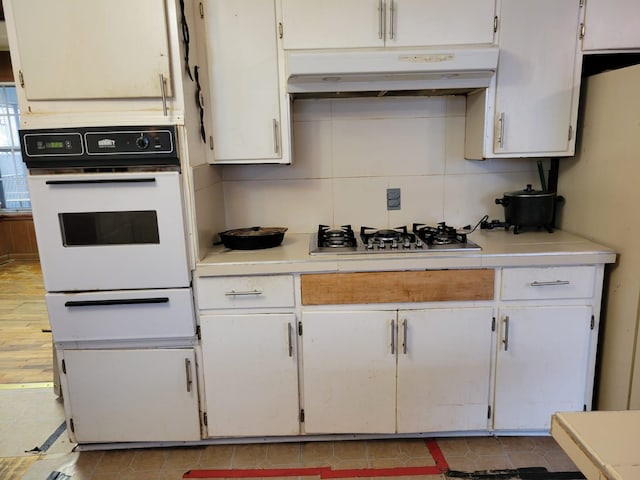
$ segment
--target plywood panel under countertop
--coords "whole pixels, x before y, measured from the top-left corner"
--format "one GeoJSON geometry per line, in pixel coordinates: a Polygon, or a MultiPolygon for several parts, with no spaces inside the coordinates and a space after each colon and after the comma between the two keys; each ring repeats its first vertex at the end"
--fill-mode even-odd
{"type": "Polygon", "coordinates": [[[494,269],[465,269],[463,270],[399,271],[316,274],[301,275],[302,305],[389,303],[416,302],[489,300],[494,299],[494,269]]]}

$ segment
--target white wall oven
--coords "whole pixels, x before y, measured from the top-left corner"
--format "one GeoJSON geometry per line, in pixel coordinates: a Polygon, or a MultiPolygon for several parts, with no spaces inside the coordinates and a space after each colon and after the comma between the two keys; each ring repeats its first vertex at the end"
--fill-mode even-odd
{"type": "Polygon", "coordinates": [[[103,128],[25,131],[21,132],[26,163],[30,170],[29,183],[33,213],[45,287],[49,291],[72,291],[185,287],[189,285],[189,275],[180,173],[174,130],[166,127],[133,129],[120,128],[103,128]]]}

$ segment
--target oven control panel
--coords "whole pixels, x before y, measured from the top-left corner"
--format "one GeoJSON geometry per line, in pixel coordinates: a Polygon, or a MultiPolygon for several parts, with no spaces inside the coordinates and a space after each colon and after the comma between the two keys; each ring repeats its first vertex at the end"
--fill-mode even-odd
{"type": "Polygon", "coordinates": [[[173,126],[150,127],[128,127],[98,127],[33,130],[21,130],[20,134],[24,161],[29,168],[84,167],[89,168],[161,165],[180,165],[176,148],[176,130],[173,126]]]}

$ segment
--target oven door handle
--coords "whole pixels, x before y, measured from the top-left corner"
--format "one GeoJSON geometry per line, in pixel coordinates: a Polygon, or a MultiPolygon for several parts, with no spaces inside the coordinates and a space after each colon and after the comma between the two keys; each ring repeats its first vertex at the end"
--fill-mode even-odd
{"type": "Polygon", "coordinates": [[[115,179],[102,179],[80,180],[47,180],[45,183],[48,185],[63,185],[86,184],[97,184],[120,183],[155,183],[157,179],[153,178],[137,178],[115,179]]]}
{"type": "Polygon", "coordinates": [[[84,307],[103,306],[126,305],[149,304],[169,303],[169,297],[152,297],[150,298],[126,299],[91,300],[77,301],[69,301],[65,302],[65,307],[84,307]]]}

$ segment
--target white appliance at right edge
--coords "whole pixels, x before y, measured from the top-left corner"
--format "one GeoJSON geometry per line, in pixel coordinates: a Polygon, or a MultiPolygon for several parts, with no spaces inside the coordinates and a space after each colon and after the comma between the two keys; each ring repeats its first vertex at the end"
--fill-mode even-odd
{"type": "Polygon", "coordinates": [[[608,267],[609,278],[603,301],[603,328],[599,362],[599,383],[595,406],[601,410],[640,409],[640,339],[638,335],[640,320],[640,250],[637,244],[640,237],[640,190],[638,186],[640,173],[640,64],[595,75],[587,79],[582,99],[583,109],[575,158],[560,160],[559,189],[567,199],[557,226],[564,230],[576,233],[608,246],[619,252],[617,263],[608,267]]]}

